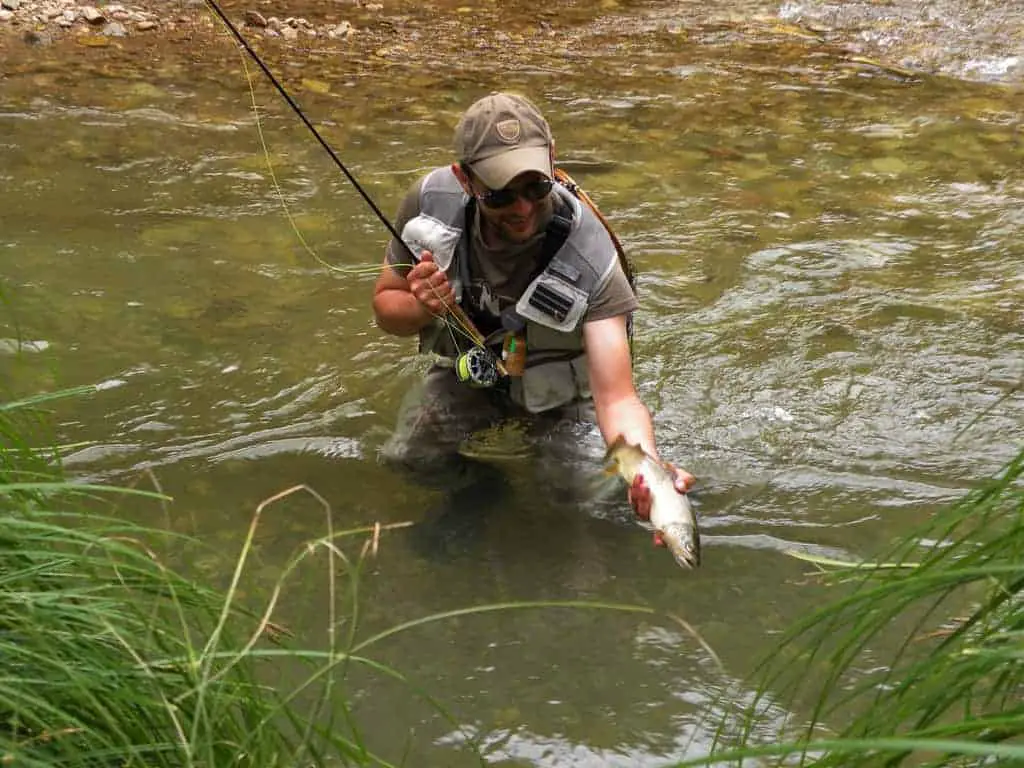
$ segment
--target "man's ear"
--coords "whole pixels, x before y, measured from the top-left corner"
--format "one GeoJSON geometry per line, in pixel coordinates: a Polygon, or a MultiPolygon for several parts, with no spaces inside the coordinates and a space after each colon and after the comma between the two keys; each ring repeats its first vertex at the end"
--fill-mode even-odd
{"type": "Polygon", "coordinates": [[[473,192],[469,178],[463,169],[462,164],[458,162],[456,162],[451,165],[452,172],[458,180],[466,193],[472,197],[473,192]]]}

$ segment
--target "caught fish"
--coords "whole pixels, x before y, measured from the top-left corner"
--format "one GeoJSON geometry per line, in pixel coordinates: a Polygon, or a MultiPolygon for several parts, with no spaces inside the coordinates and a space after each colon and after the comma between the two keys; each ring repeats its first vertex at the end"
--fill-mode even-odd
{"type": "Polygon", "coordinates": [[[666,465],[655,460],[638,445],[629,444],[620,435],[609,448],[605,456],[606,470],[609,474],[618,473],[627,483],[632,484],[637,476],[641,476],[650,490],[651,500],[650,524],[672,554],[678,564],[686,568],[694,568],[700,564],[700,540],[696,517],[688,497],[675,489],[673,473],[666,465]]]}

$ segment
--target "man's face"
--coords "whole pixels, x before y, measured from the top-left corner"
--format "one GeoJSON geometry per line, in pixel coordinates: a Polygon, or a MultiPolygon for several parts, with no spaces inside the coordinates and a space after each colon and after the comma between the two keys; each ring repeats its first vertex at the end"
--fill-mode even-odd
{"type": "Polygon", "coordinates": [[[489,190],[479,179],[472,179],[473,190],[480,204],[481,214],[498,238],[514,243],[526,242],[547,225],[553,210],[551,182],[544,174],[534,171],[529,171],[515,177],[504,189],[496,191],[489,190]]]}

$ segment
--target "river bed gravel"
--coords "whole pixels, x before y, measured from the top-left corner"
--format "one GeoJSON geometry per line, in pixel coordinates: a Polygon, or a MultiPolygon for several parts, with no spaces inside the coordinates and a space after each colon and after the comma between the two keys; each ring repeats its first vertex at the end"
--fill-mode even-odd
{"type": "MultiPolygon", "coordinates": [[[[531,48],[541,54],[577,49],[592,42],[595,30],[621,35],[648,30],[732,25],[750,34],[749,24],[788,29],[796,36],[816,40],[898,67],[967,79],[1019,84],[1024,82],[1024,6],[967,0],[859,2],[736,0],[726,3],[607,0],[598,3],[570,0],[539,7],[529,3],[398,0],[222,0],[221,5],[247,38],[269,46],[341,53],[352,62],[391,59],[409,61],[454,60],[482,49],[499,65],[504,59],[531,48]]],[[[89,56],[94,49],[126,50],[140,68],[177,46],[185,59],[198,47],[205,48],[225,33],[204,0],[136,0],[116,3],[99,0],[0,0],[0,62],[23,61],[33,48],[58,46],[61,57],[89,56]]]]}
{"type": "MultiPolygon", "coordinates": [[[[430,5],[417,0],[221,0],[219,5],[247,39],[288,77],[291,70],[306,72],[311,61],[328,78],[394,65],[425,68],[483,57],[490,71],[526,51],[559,56],[579,46],[589,24],[601,18],[634,13],[643,3],[622,7],[614,0],[605,0],[599,6],[583,0],[571,0],[543,7],[522,3],[485,2],[471,8],[451,0],[438,0],[430,5]],[[549,43],[558,34],[557,45],[549,43]]],[[[99,71],[109,76],[145,77],[156,70],[192,68],[196,76],[207,77],[230,59],[237,62],[237,54],[221,21],[204,0],[142,0],[109,4],[94,0],[0,0],[0,78],[58,68],[70,77],[80,64],[87,75],[99,71]]]]}
{"type": "MultiPolygon", "coordinates": [[[[200,0],[185,0],[180,2],[102,3],[73,0],[0,0],[0,31],[7,38],[14,37],[31,44],[59,42],[62,38],[81,38],[91,41],[96,36],[122,38],[142,34],[153,36],[174,32],[182,28],[193,29],[206,15],[205,3],[200,0]]],[[[346,38],[356,30],[349,20],[316,25],[305,18],[289,13],[282,3],[256,2],[241,12],[236,20],[239,26],[261,37],[280,37],[293,40],[302,37],[346,38]],[[281,9],[275,15],[274,6],[281,9]]],[[[361,14],[380,12],[384,7],[379,3],[365,3],[354,0],[338,0],[333,4],[340,10],[357,11],[361,14]]]]}
{"type": "Polygon", "coordinates": [[[71,0],[0,0],[0,30],[6,33],[5,37],[19,37],[26,43],[52,43],[65,35],[80,36],[97,34],[117,38],[139,33],[158,33],[162,30],[171,30],[190,21],[189,11],[193,11],[197,4],[187,3],[97,4],[81,3],[71,0]]]}

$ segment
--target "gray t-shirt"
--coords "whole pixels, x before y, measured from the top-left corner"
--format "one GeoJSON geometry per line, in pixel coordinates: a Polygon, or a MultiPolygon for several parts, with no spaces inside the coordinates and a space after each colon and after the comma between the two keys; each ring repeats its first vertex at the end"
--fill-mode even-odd
{"type": "MultiPolygon", "coordinates": [[[[506,307],[516,303],[531,281],[541,256],[545,234],[543,230],[526,242],[517,244],[503,243],[493,246],[484,242],[477,209],[477,220],[473,223],[469,266],[470,284],[465,287],[469,310],[485,334],[500,325],[500,312],[506,307]]],[[[603,319],[626,314],[637,309],[639,304],[620,265],[616,263],[608,279],[591,301],[584,316],[584,322],[603,319]]],[[[422,177],[409,190],[400,205],[396,217],[396,228],[400,233],[408,221],[420,213],[420,189],[423,182],[422,177]]],[[[388,243],[387,258],[389,264],[414,264],[413,260],[407,249],[393,239],[388,243]]],[[[552,214],[551,207],[542,218],[545,222],[552,214]]]]}

